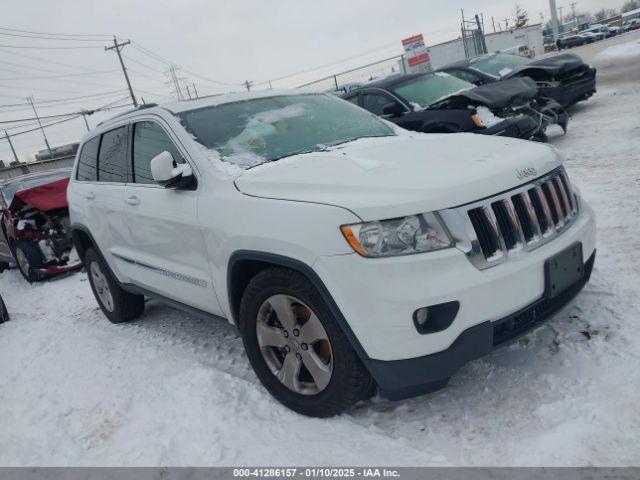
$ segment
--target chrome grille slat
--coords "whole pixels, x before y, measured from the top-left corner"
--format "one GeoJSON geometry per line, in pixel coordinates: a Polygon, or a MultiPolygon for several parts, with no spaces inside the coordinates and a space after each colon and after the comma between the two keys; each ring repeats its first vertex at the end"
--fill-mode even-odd
{"type": "Polygon", "coordinates": [[[576,215],[574,214],[577,213],[577,204],[573,193],[571,189],[570,184],[565,172],[561,171],[559,176],[561,181],[568,196],[569,202],[570,202],[572,215],[576,215]]]}
{"type": "Polygon", "coordinates": [[[495,237],[498,241],[499,247],[491,258],[494,259],[501,258],[506,250],[504,238],[498,227],[497,220],[493,211],[490,206],[482,207],[483,212],[489,222],[491,228],[491,232],[495,237]]]}
{"type": "Polygon", "coordinates": [[[556,188],[554,181],[551,179],[545,183],[545,185],[549,191],[552,199],[552,207],[556,214],[557,219],[556,223],[556,227],[560,227],[564,226],[564,214],[556,188]]]}
{"type": "Polygon", "coordinates": [[[511,249],[520,249],[525,245],[526,241],[522,227],[519,219],[516,214],[514,205],[511,198],[506,198],[503,202],[512,227],[515,234],[517,238],[517,244],[511,249]]]}
{"type": "Polygon", "coordinates": [[[557,191],[559,192],[563,207],[564,211],[564,219],[570,217],[572,211],[572,207],[569,198],[568,193],[566,192],[564,184],[560,176],[554,178],[554,183],[555,181],[557,191]]]}
{"type": "Polygon", "coordinates": [[[529,192],[524,192],[519,195],[523,202],[525,206],[529,221],[533,228],[533,236],[529,243],[537,243],[542,236],[542,231],[534,208],[531,202],[529,192]]]}
{"type": "Polygon", "coordinates": [[[561,234],[573,221],[578,213],[577,201],[572,191],[564,168],[560,167],[549,174],[523,186],[493,197],[452,209],[440,211],[440,215],[444,218],[456,242],[456,246],[465,253],[474,266],[482,270],[499,264],[507,260],[509,255],[524,254],[541,246],[561,234]]]}
{"type": "Polygon", "coordinates": [[[539,203],[540,203],[545,218],[547,229],[542,233],[544,237],[555,233],[555,224],[547,198],[541,186],[536,186],[534,189],[539,203]]]}

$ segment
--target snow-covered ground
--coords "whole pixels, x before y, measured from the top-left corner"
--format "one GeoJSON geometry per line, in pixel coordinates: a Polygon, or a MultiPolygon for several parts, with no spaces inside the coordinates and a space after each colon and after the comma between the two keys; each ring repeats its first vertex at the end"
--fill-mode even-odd
{"type": "Polygon", "coordinates": [[[0,274],[0,288],[13,320],[0,326],[0,465],[231,465],[235,464],[552,465],[640,465],[640,213],[640,98],[638,84],[640,69],[639,33],[583,50],[585,57],[601,69],[598,95],[574,108],[568,134],[551,139],[566,155],[568,172],[598,213],[598,256],[592,279],[581,295],[549,322],[520,341],[466,366],[442,392],[394,403],[377,397],[341,417],[325,420],[309,419],[292,413],[271,398],[253,375],[236,334],[222,325],[199,320],[150,301],[141,321],[117,326],[109,323],[97,308],[84,273],[28,287],[15,270],[0,274]]]}

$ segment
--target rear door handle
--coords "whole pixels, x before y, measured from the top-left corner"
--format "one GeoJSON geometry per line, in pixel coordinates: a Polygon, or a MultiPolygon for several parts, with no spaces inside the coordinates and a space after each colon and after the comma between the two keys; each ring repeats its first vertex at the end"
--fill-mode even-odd
{"type": "Polygon", "coordinates": [[[84,195],[86,199],[91,200],[95,199],[95,193],[93,192],[89,192],[84,195]]]}
{"type": "Polygon", "coordinates": [[[130,205],[135,206],[140,204],[140,200],[138,197],[134,196],[131,196],[125,200],[126,203],[130,205]]]}

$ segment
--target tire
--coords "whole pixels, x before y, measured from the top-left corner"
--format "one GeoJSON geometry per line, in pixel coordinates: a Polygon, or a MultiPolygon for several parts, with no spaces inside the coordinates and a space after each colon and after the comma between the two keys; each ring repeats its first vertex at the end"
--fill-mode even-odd
{"type": "Polygon", "coordinates": [[[375,393],[375,383],[346,338],[327,305],[308,279],[298,272],[283,268],[270,268],[260,272],[251,280],[242,297],[239,316],[239,325],[248,358],[261,383],[276,399],[289,408],[301,414],[314,417],[329,417],[342,413],[359,401],[370,398],[375,393]],[[276,375],[284,377],[285,361],[299,364],[290,387],[276,375]],[[281,315],[274,312],[284,305],[294,314],[286,321],[291,323],[280,322],[281,315]],[[305,339],[311,339],[310,327],[319,339],[324,331],[323,339],[312,342],[305,348],[305,339]],[[269,329],[268,335],[257,335],[261,324],[269,329]],[[306,366],[311,365],[315,375],[306,366]],[[272,347],[272,343],[285,346],[272,347]],[[272,342],[264,341],[265,336],[272,342]],[[310,364],[312,358],[317,363],[310,364]],[[277,368],[279,361],[281,368],[277,368]]]}
{"type": "Polygon", "coordinates": [[[138,295],[129,293],[124,290],[113,276],[110,270],[94,248],[90,247],[85,251],[84,264],[86,268],[90,284],[95,297],[101,309],[110,322],[117,324],[133,320],[141,316],[144,311],[145,304],[143,295],[138,295]]]}
{"type": "Polygon", "coordinates": [[[3,300],[1,296],[0,299],[0,324],[4,322],[9,321],[9,315],[3,300]]]}
{"type": "Polygon", "coordinates": [[[20,273],[30,284],[38,280],[31,270],[35,268],[41,268],[44,264],[44,258],[39,248],[32,242],[25,240],[17,240],[13,247],[13,254],[20,273]]]}

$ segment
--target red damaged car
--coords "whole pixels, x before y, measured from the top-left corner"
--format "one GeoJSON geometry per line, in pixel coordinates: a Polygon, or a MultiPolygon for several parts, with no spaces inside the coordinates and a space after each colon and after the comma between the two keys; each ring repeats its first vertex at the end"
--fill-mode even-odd
{"type": "Polygon", "coordinates": [[[71,236],[66,192],[71,170],[67,168],[31,174],[0,181],[0,205],[2,212],[0,243],[0,269],[7,268],[10,263],[16,263],[20,271],[27,281],[33,282],[58,274],[81,268],[81,262],[75,253],[71,236]]]}

